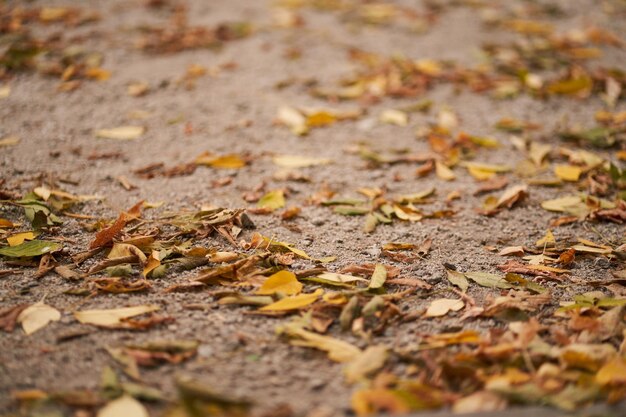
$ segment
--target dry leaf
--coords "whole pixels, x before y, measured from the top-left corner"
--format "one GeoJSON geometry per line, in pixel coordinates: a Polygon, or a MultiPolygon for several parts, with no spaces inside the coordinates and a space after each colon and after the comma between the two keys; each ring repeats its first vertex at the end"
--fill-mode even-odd
{"type": "Polygon", "coordinates": [[[407,113],[399,110],[393,109],[387,109],[382,112],[379,117],[380,122],[388,124],[391,124],[399,126],[407,126],[409,119],[407,113]]]}
{"type": "Polygon", "coordinates": [[[236,154],[229,154],[218,156],[205,152],[197,157],[195,161],[196,165],[202,165],[209,166],[213,168],[226,169],[238,169],[243,167],[246,165],[246,161],[240,156],[236,154]]]}
{"type": "Polygon", "coordinates": [[[284,311],[295,310],[306,307],[316,302],[319,298],[324,292],[322,289],[317,289],[314,293],[308,294],[302,294],[284,298],[278,301],[260,308],[260,311],[284,311]]]}
{"type": "Polygon", "coordinates": [[[80,323],[96,325],[97,326],[113,328],[122,324],[122,320],[139,315],[159,310],[159,307],[155,305],[142,305],[138,306],[114,309],[94,310],[86,310],[74,312],[74,316],[80,323]]]}
{"type": "Polygon", "coordinates": [[[377,289],[382,288],[387,278],[387,270],[385,266],[381,264],[376,264],[368,287],[370,289],[377,289]]]}
{"type": "Polygon", "coordinates": [[[17,322],[21,323],[26,334],[29,335],[44,327],[52,321],[58,321],[61,317],[61,313],[54,308],[41,302],[39,302],[28,307],[21,312],[17,318],[17,322]]]}
{"type": "Polygon", "coordinates": [[[580,167],[572,165],[558,165],[554,167],[554,172],[556,176],[562,180],[574,182],[579,180],[581,173],[582,175],[582,170],[580,167]]]}
{"type": "Polygon", "coordinates": [[[122,126],[118,127],[109,129],[100,129],[95,132],[96,137],[100,138],[120,140],[129,140],[136,139],[142,136],[146,131],[145,127],[141,126],[122,126]]]}
{"type": "Polygon", "coordinates": [[[451,311],[458,311],[462,309],[466,304],[460,299],[449,299],[443,298],[433,301],[428,307],[424,317],[439,317],[444,316],[451,311]]]}
{"type": "Polygon", "coordinates": [[[7,241],[10,247],[11,246],[16,246],[21,244],[25,241],[28,240],[32,240],[36,238],[36,234],[32,232],[21,232],[23,233],[18,233],[7,237],[7,241]]]}
{"type": "Polygon", "coordinates": [[[20,141],[20,138],[16,136],[10,136],[0,139],[0,147],[11,146],[17,145],[20,141]]]}
{"type": "Polygon", "coordinates": [[[278,330],[294,339],[291,343],[297,346],[302,346],[314,348],[327,352],[329,359],[338,362],[349,362],[355,359],[362,353],[359,348],[347,342],[341,340],[326,336],[319,335],[315,333],[304,330],[294,325],[287,325],[278,330]]]}
{"type": "Polygon", "coordinates": [[[448,181],[454,180],[456,177],[454,173],[451,169],[441,162],[440,161],[436,161],[435,163],[436,175],[441,179],[448,181]]]}
{"type": "Polygon", "coordinates": [[[283,189],[271,191],[266,194],[258,201],[257,206],[260,208],[267,209],[272,211],[281,208],[285,206],[285,199],[283,189]]]}
{"type": "Polygon", "coordinates": [[[314,166],[325,165],[332,163],[332,159],[326,158],[320,158],[304,156],[290,155],[277,155],[272,158],[273,163],[281,167],[293,169],[296,168],[302,168],[314,166]]]}
{"type": "Polygon", "coordinates": [[[385,364],[389,355],[389,348],[383,345],[377,345],[373,346],[369,346],[366,350],[362,352],[352,360],[345,365],[344,372],[348,383],[356,383],[377,371],[381,369],[385,364]]]}
{"type": "Polygon", "coordinates": [[[293,295],[298,294],[301,292],[303,285],[297,279],[294,273],[284,270],[271,275],[255,293],[259,295],[271,295],[278,292],[288,295],[293,295]]]}
{"type": "Polygon", "coordinates": [[[138,401],[129,395],[123,395],[123,396],[111,401],[98,411],[97,417],[149,417],[149,414],[145,407],[138,401]]]}

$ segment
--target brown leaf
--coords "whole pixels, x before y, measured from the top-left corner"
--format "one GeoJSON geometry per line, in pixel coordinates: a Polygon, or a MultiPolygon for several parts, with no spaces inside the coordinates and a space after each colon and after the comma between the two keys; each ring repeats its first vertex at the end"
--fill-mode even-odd
{"type": "Polygon", "coordinates": [[[479,195],[488,192],[497,191],[507,186],[508,184],[508,179],[503,176],[497,176],[484,182],[474,191],[473,195],[479,195]]]}
{"type": "Polygon", "coordinates": [[[23,310],[24,310],[30,305],[25,303],[26,304],[19,304],[15,306],[6,308],[0,311],[0,328],[6,332],[12,332],[15,327],[17,322],[17,318],[23,310]]]}
{"type": "Polygon", "coordinates": [[[563,279],[557,273],[549,271],[538,269],[534,269],[518,261],[511,260],[503,264],[497,266],[498,269],[504,272],[509,273],[515,273],[535,276],[549,279],[561,282],[563,279]]]}
{"type": "Polygon", "coordinates": [[[121,213],[113,224],[97,233],[95,238],[90,245],[90,249],[94,249],[103,247],[107,245],[121,232],[128,222],[139,217],[141,213],[141,207],[144,201],[140,201],[129,210],[121,213]]]}

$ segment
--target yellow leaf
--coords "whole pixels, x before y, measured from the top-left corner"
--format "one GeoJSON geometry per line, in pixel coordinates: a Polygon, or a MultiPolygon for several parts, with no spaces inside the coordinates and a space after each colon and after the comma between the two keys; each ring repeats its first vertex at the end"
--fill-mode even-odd
{"type": "Polygon", "coordinates": [[[436,170],[436,175],[441,179],[448,181],[454,180],[456,177],[454,173],[451,169],[441,162],[436,160],[435,164],[436,170]]]}
{"type": "Polygon", "coordinates": [[[530,142],[529,156],[536,166],[541,166],[543,161],[546,157],[552,150],[552,145],[544,144],[536,142],[530,142]]]}
{"type": "Polygon", "coordinates": [[[7,219],[3,218],[0,218],[0,228],[13,228],[17,225],[7,219]]]}
{"type": "Polygon", "coordinates": [[[0,99],[8,98],[9,97],[11,93],[11,90],[10,86],[6,85],[8,86],[0,86],[0,99]]]}
{"type": "Polygon", "coordinates": [[[559,178],[565,181],[570,181],[574,182],[579,180],[582,170],[580,167],[572,165],[558,165],[554,167],[555,175],[559,178]]]}
{"type": "Polygon", "coordinates": [[[280,189],[278,190],[271,191],[266,194],[258,201],[257,205],[261,208],[266,208],[273,211],[274,210],[281,208],[285,206],[285,199],[283,190],[280,189]]]}
{"type": "MultiPolygon", "coordinates": [[[[615,357],[616,351],[614,347],[608,343],[602,344],[593,344],[573,343],[563,348],[560,354],[560,358],[563,363],[569,367],[574,368],[586,369],[592,372],[598,371],[604,367],[607,361],[615,357]]],[[[604,380],[609,379],[606,372],[601,376],[604,380]]]]}
{"type": "Polygon", "coordinates": [[[507,405],[507,401],[494,392],[486,391],[479,391],[460,399],[455,402],[452,408],[453,413],[457,414],[474,413],[478,414],[482,413],[498,411],[505,409],[507,405]]]}
{"type": "Polygon", "coordinates": [[[9,136],[1,139],[0,140],[0,147],[8,146],[12,146],[16,145],[20,142],[20,138],[16,136],[9,136]]]}
{"type": "Polygon", "coordinates": [[[39,20],[46,22],[51,22],[61,20],[67,16],[70,12],[70,9],[62,7],[43,7],[40,11],[39,16],[39,20]]]}
{"type": "Polygon", "coordinates": [[[626,384],[626,360],[620,357],[616,357],[603,365],[599,370],[595,377],[597,383],[604,386],[607,385],[622,385],[626,384]]]}
{"type": "Polygon", "coordinates": [[[161,265],[160,256],[160,255],[159,251],[153,250],[151,254],[147,259],[147,261],[143,269],[142,274],[146,278],[148,274],[161,265]]]}
{"type": "Polygon", "coordinates": [[[501,144],[496,138],[490,137],[473,136],[469,136],[470,141],[476,145],[488,148],[497,148],[501,146],[501,144]]]}
{"type": "Polygon", "coordinates": [[[149,417],[149,414],[144,406],[138,401],[128,394],[111,401],[98,411],[97,417],[149,417]]]}
{"type": "Polygon", "coordinates": [[[17,318],[17,322],[21,323],[26,334],[29,335],[44,327],[52,321],[58,321],[61,317],[61,313],[54,308],[41,302],[39,302],[28,307],[21,312],[17,318]]]}
{"type": "Polygon", "coordinates": [[[556,242],[555,238],[551,230],[549,228],[546,232],[545,236],[536,242],[536,246],[538,247],[549,246],[553,246],[556,242]]]}
{"type": "Polygon", "coordinates": [[[289,127],[292,132],[297,135],[305,135],[308,131],[307,120],[303,114],[294,108],[284,106],[279,109],[277,117],[277,120],[281,123],[289,127]]]}
{"type": "Polygon", "coordinates": [[[409,121],[407,113],[399,110],[393,109],[387,109],[382,112],[379,117],[380,122],[388,124],[391,124],[399,126],[407,126],[409,121]]]}
{"type": "Polygon", "coordinates": [[[381,345],[377,345],[373,346],[370,346],[347,364],[344,370],[345,377],[348,383],[355,383],[382,368],[387,360],[389,351],[388,347],[381,345]]]}
{"type": "Polygon", "coordinates": [[[18,233],[13,235],[9,237],[7,237],[7,241],[10,247],[11,246],[16,246],[21,244],[26,240],[31,240],[35,239],[36,235],[35,233],[31,232],[25,232],[21,233],[18,233]]]}
{"type": "Polygon", "coordinates": [[[470,166],[468,167],[467,167],[469,174],[477,180],[482,181],[487,180],[492,178],[496,175],[494,172],[470,166]]]}
{"type": "Polygon", "coordinates": [[[335,123],[338,119],[336,115],[324,110],[320,110],[307,114],[306,123],[307,127],[317,127],[329,125],[335,123]]]}
{"type": "Polygon", "coordinates": [[[336,305],[343,305],[347,303],[348,299],[344,294],[335,292],[333,293],[328,293],[324,294],[322,298],[325,303],[336,305]]]}
{"type": "Polygon", "coordinates": [[[492,173],[503,173],[511,171],[511,167],[507,165],[490,164],[477,162],[463,162],[461,165],[469,169],[472,168],[482,171],[492,173]]]}
{"type": "Polygon", "coordinates": [[[588,75],[584,75],[577,78],[568,79],[557,81],[553,83],[548,86],[548,92],[555,94],[576,94],[588,91],[593,87],[593,80],[588,75]]]}
{"type": "Polygon", "coordinates": [[[530,20],[520,19],[512,19],[505,22],[506,26],[519,33],[525,34],[542,35],[548,35],[554,31],[554,27],[549,23],[530,20]]]}
{"type": "Polygon", "coordinates": [[[317,278],[327,281],[339,283],[351,283],[357,281],[367,281],[366,279],[356,276],[349,275],[345,274],[341,274],[329,272],[325,272],[318,275],[317,274],[317,278]]]}
{"type": "Polygon", "coordinates": [[[283,311],[294,310],[309,306],[309,305],[314,303],[324,292],[322,289],[317,289],[314,293],[308,294],[302,294],[284,298],[278,301],[268,305],[259,309],[262,311],[283,311]]]}
{"type": "Polygon", "coordinates": [[[301,292],[303,285],[297,279],[294,273],[284,270],[282,270],[270,276],[256,292],[259,295],[270,295],[279,292],[289,295],[299,294],[301,292]]]}
{"type": "Polygon", "coordinates": [[[120,140],[129,140],[136,139],[142,136],[146,131],[145,127],[141,126],[121,126],[116,128],[106,129],[100,129],[95,131],[96,137],[101,138],[120,140]]]}
{"type": "Polygon", "coordinates": [[[119,325],[123,319],[125,319],[139,315],[159,310],[159,307],[155,305],[141,305],[138,306],[114,309],[110,309],[102,310],[98,309],[94,310],[87,310],[74,312],[74,316],[80,323],[106,327],[115,327],[119,325]]]}
{"type": "Polygon", "coordinates": [[[376,264],[368,288],[371,289],[377,289],[382,288],[386,280],[387,276],[387,270],[385,266],[381,264],[376,264]]]}
{"type": "Polygon", "coordinates": [[[220,156],[216,156],[209,153],[205,153],[196,158],[195,163],[199,165],[204,165],[209,166],[213,168],[228,169],[238,169],[243,167],[246,165],[246,161],[239,156],[235,154],[229,154],[220,156]]]}
{"type": "Polygon", "coordinates": [[[362,389],[354,392],[351,399],[351,406],[357,416],[370,416],[382,411],[387,414],[400,415],[410,412],[411,408],[409,404],[411,398],[404,399],[402,394],[390,389],[382,388],[372,388],[368,389],[362,389]]]}
{"type": "Polygon", "coordinates": [[[421,59],[414,62],[415,68],[419,71],[427,75],[435,77],[441,74],[443,70],[441,63],[438,61],[430,59],[421,59]]]}
{"type": "Polygon", "coordinates": [[[131,256],[136,256],[141,264],[146,264],[147,258],[143,252],[140,249],[133,245],[124,243],[115,243],[107,256],[108,259],[113,259],[126,257],[131,256]]]}
{"type": "Polygon", "coordinates": [[[438,115],[438,126],[444,129],[449,130],[455,129],[459,125],[459,121],[458,117],[455,112],[451,110],[446,108],[441,110],[438,115]]]}
{"type": "Polygon", "coordinates": [[[432,302],[425,313],[424,317],[439,317],[443,316],[447,314],[451,311],[458,311],[463,308],[465,304],[462,300],[458,299],[450,299],[442,298],[432,302]]]}
{"type": "Polygon", "coordinates": [[[361,350],[357,347],[347,342],[327,336],[320,335],[312,332],[307,331],[295,325],[286,325],[280,330],[289,336],[298,339],[291,342],[295,345],[315,348],[327,352],[329,359],[340,363],[352,361],[361,354],[361,350]]]}
{"type": "Polygon", "coordinates": [[[281,167],[288,168],[301,168],[314,166],[321,165],[325,165],[330,164],[333,160],[326,158],[320,158],[303,156],[291,155],[278,155],[273,157],[273,163],[281,167]]]}
{"type": "Polygon", "coordinates": [[[105,81],[109,79],[111,75],[111,72],[107,70],[103,69],[99,67],[92,67],[94,68],[89,68],[85,71],[85,75],[89,78],[94,79],[98,81],[105,81]]]}

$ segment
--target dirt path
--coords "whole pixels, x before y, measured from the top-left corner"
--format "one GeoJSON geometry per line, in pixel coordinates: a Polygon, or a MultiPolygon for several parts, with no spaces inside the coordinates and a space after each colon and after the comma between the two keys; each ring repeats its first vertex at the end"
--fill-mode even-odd
{"type": "Polygon", "coordinates": [[[0,412],[29,415],[122,415],[142,415],[143,406],[153,415],[246,415],[250,400],[252,415],[321,417],[381,411],[402,412],[431,410],[490,411],[521,403],[575,409],[593,403],[617,403],[626,395],[624,329],[626,108],[624,104],[626,9],[622,1],[405,1],[373,3],[351,0],[219,1],[112,1],[12,1],[0,8],[0,326],[0,412]],[[155,305],[159,310],[101,327],[78,320],[75,311],[155,305]],[[275,283],[279,289],[258,292],[275,283]],[[48,308],[31,307],[41,300],[48,308]]]}

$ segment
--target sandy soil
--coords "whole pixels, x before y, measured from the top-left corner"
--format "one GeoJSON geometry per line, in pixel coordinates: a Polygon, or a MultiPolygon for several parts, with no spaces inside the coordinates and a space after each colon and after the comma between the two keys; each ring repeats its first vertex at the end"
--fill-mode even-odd
{"type": "MultiPolygon", "coordinates": [[[[59,79],[34,72],[17,73],[6,80],[11,96],[0,100],[0,137],[14,135],[22,139],[17,145],[0,148],[0,179],[5,180],[4,189],[24,193],[44,183],[55,183],[73,194],[103,196],[101,201],[87,202],[78,212],[109,220],[140,200],[165,203],[149,214],[208,206],[254,208],[241,196],[263,182],[267,190],[288,187],[287,206],[301,206],[301,216],[287,223],[276,214],[251,216],[261,234],[296,244],[314,257],[338,256],[327,268],[336,271],[349,264],[380,262],[380,246],[386,242],[434,240],[430,254],[410,264],[398,264],[404,275],[419,278],[435,285],[435,292],[447,288],[442,262],[454,263],[459,269],[495,272],[504,259],[485,247],[533,246],[557,215],[538,208],[542,201],[575,191],[575,184],[560,188],[532,187],[525,203],[488,218],[475,212],[485,198],[471,194],[480,184],[460,170],[455,181],[445,182],[432,175],[418,179],[414,174],[416,164],[369,166],[357,155],[345,152],[347,147],[363,142],[378,150],[403,149],[421,153],[430,150],[426,141],[416,139],[415,130],[436,121],[438,110],[449,106],[458,114],[463,132],[496,137],[506,146],[479,154],[481,162],[516,164],[524,157],[507,142],[510,135],[494,129],[494,123],[506,116],[538,123],[543,128],[531,134],[548,144],[562,144],[553,132],[565,123],[592,127],[594,113],[603,105],[597,96],[580,101],[569,97],[538,100],[525,95],[504,101],[441,84],[419,98],[385,99],[367,107],[361,117],[314,130],[303,138],[274,123],[279,106],[328,106],[328,102],[308,95],[307,79],[327,87],[360,69],[346,54],[353,47],[385,55],[400,54],[414,58],[450,59],[470,66],[479,62],[478,51],[483,42],[512,40],[512,33],[483,27],[479,10],[464,6],[446,7],[422,35],[393,24],[386,26],[353,25],[338,13],[304,8],[298,11],[306,25],[295,28],[276,28],[272,22],[273,1],[188,1],[190,24],[212,27],[225,21],[245,20],[256,28],[251,37],[227,42],[219,50],[191,50],[168,54],[150,54],[135,48],[141,25],[165,25],[170,10],[146,8],[144,1],[89,1],[80,2],[80,8],[99,12],[103,19],[76,27],[34,24],[32,30],[42,36],[56,32],[105,57],[102,67],[112,73],[108,81],[84,81],[76,91],[58,92],[59,79]],[[456,190],[463,196],[451,203],[454,217],[383,225],[370,234],[362,233],[363,217],[341,216],[324,207],[306,202],[325,183],[340,196],[356,196],[359,187],[384,187],[390,196],[435,187],[436,196],[426,210],[446,209],[445,196],[456,190]],[[252,163],[240,170],[220,170],[200,167],[191,175],[145,179],[133,172],[155,162],[170,167],[189,162],[204,152],[250,154],[252,163]],[[277,181],[271,155],[284,153],[331,158],[334,164],[301,169],[312,182],[277,181]],[[434,102],[428,113],[412,113],[407,127],[378,123],[378,116],[384,109],[404,107],[426,97],[434,102]],[[130,124],[144,124],[148,131],[138,140],[119,141],[94,138],[94,130],[130,124]],[[178,82],[192,64],[219,71],[196,78],[190,88],[178,82]],[[149,83],[151,92],[138,98],[127,95],[127,85],[139,81],[149,83]],[[137,188],[125,190],[116,178],[123,175],[137,188]],[[232,183],[218,188],[211,184],[225,177],[232,177],[232,183]],[[145,119],[135,121],[128,116],[137,111],[145,112],[145,119]],[[290,50],[300,51],[300,59],[287,59],[290,50]],[[120,155],[113,158],[88,158],[108,153],[120,155]],[[276,85],[287,80],[293,84],[279,90],[276,85]]],[[[98,389],[102,367],[114,364],[104,347],[158,339],[195,339],[201,343],[196,357],[183,363],[142,370],[143,381],[173,397],[175,375],[187,375],[204,382],[217,391],[252,399],[259,413],[287,403],[297,415],[324,416],[349,414],[352,388],[343,383],[341,365],[330,362],[322,352],[291,346],[274,334],[276,326],[291,319],[246,315],[247,308],[220,306],[202,291],[163,294],[163,289],[194,277],[197,271],[181,272],[153,280],[150,292],[135,294],[103,294],[86,298],[63,293],[80,285],[52,273],[35,280],[33,268],[18,268],[20,272],[0,277],[0,303],[3,307],[44,300],[63,312],[62,319],[27,337],[20,329],[0,335],[0,412],[16,411],[11,390],[98,389]],[[78,309],[109,308],[141,304],[156,304],[176,322],[145,331],[103,330],[79,324],[70,313],[78,309]],[[85,329],[84,336],[60,342],[58,336],[85,329]],[[189,309],[194,304],[207,306],[201,309],[189,309]]],[[[411,346],[422,334],[472,328],[483,330],[505,325],[492,319],[461,321],[458,313],[436,320],[418,320],[390,327],[377,339],[398,348],[411,346]]],[[[625,24],[594,1],[558,1],[567,14],[553,22],[560,31],[592,24],[624,34],[625,24]]],[[[553,230],[558,240],[581,238],[623,244],[623,227],[605,222],[568,224],[553,230]]],[[[571,274],[586,281],[608,279],[616,266],[601,258],[580,258],[571,274]]],[[[70,254],[86,249],[94,234],[81,228],[87,220],[64,218],[62,229],[70,254]]],[[[403,312],[421,311],[433,300],[416,293],[400,303],[403,312]]],[[[625,49],[606,48],[601,65],[624,65],[625,49]]],[[[548,283],[556,299],[570,299],[581,287],[548,283]]],[[[21,209],[7,205],[0,207],[0,217],[20,221],[21,209]]],[[[215,236],[204,241],[206,245],[232,250],[227,241],[215,236]]],[[[77,5],[70,1],[32,1],[24,6],[77,5]]],[[[479,302],[491,291],[473,286],[468,293],[479,302]]],[[[332,107],[350,109],[360,106],[358,101],[331,103],[332,107]]],[[[363,347],[364,340],[343,333],[342,338],[363,347]]],[[[291,268],[302,269],[315,265],[300,259],[291,268]]],[[[4,260],[0,260],[0,269],[14,269],[4,260]]],[[[507,174],[512,185],[520,181],[514,174],[507,174]]],[[[620,8],[617,0],[601,4],[620,8]]],[[[163,406],[150,405],[155,416],[163,406]]],[[[244,231],[240,238],[249,239],[252,231],[244,231]]],[[[333,326],[330,335],[341,335],[333,326]]],[[[626,109],[622,100],[616,110],[626,109]]]]}

